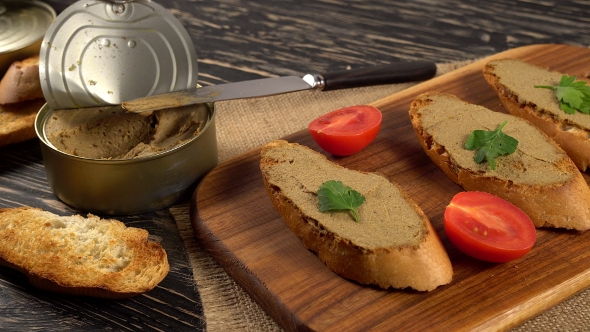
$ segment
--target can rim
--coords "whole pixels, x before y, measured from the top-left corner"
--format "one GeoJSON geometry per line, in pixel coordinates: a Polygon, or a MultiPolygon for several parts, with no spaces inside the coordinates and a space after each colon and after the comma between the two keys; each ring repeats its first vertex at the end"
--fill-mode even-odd
{"type": "MultiPolygon", "coordinates": [[[[36,115],[35,124],[35,131],[37,136],[44,145],[50,148],[54,151],[65,157],[85,162],[102,164],[106,165],[113,164],[127,164],[142,163],[150,160],[162,158],[170,154],[176,153],[179,150],[186,148],[186,146],[198,139],[211,127],[215,117],[216,111],[215,103],[212,102],[208,103],[202,103],[207,107],[208,115],[207,121],[198,134],[182,143],[172,148],[155,153],[151,155],[134,158],[122,159],[100,159],[77,156],[60,150],[53,145],[48,138],[45,131],[45,124],[53,111],[46,102],[36,115]]],[[[75,112],[79,110],[71,110],[75,112]]]]}

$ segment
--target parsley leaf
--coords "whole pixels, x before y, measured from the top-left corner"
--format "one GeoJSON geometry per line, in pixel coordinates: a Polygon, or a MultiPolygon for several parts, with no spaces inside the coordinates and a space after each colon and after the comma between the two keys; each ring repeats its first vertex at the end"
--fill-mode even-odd
{"type": "Polygon", "coordinates": [[[495,131],[478,130],[474,130],[469,137],[465,144],[465,148],[469,150],[477,150],[476,154],[474,157],[474,161],[479,164],[486,160],[493,171],[496,165],[495,162],[495,158],[501,155],[506,155],[514,152],[519,141],[501,131],[507,122],[505,120],[495,131]]]}
{"type": "Polygon", "coordinates": [[[359,218],[356,209],[365,202],[365,198],[363,195],[347,186],[343,185],[342,181],[328,180],[321,185],[317,193],[319,200],[321,212],[332,210],[346,210],[351,212],[356,222],[359,222],[359,218]]]}
{"type": "Polygon", "coordinates": [[[535,85],[534,88],[542,88],[554,90],[560,103],[560,107],[566,114],[573,114],[577,111],[587,114],[590,114],[590,86],[587,85],[585,81],[576,81],[576,76],[563,75],[558,86],[551,86],[535,85]]]}

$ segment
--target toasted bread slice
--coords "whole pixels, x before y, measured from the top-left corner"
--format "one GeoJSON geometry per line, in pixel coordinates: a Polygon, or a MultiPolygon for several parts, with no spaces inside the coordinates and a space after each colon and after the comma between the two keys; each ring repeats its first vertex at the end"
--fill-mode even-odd
{"type": "Polygon", "coordinates": [[[91,215],[86,218],[79,215],[73,216],[60,216],[36,208],[21,207],[0,209],[0,263],[18,270],[26,274],[31,284],[45,290],[69,294],[108,298],[124,298],[148,292],[164,279],[169,270],[169,266],[166,253],[159,243],[148,240],[148,232],[142,229],[127,227],[121,222],[113,219],[107,220],[91,215]]]}
{"type": "Polygon", "coordinates": [[[37,114],[45,102],[45,99],[35,99],[37,100],[28,101],[16,104],[0,105],[0,147],[29,140],[36,137],[34,126],[35,119],[37,114]]]}
{"type": "Polygon", "coordinates": [[[44,97],[40,83],[39,66],[39,56],[36,55],[21,61],[15,61],[9,68],[0,81],[0,104],[10,104],[19,103],[25,101],[39,99],[44,97]]]}
{"type": "Polygon", "coordinates": [[[305,247],[315,252],[328,268],[345,278],[351,279],[363,284],[374,284],[384,288],[411,288],[421,291],[430,291],[451,281],[453,272],[449,258],[436,232],[423,212],[397,185],[380,175],[355,171],[340,166],[330,161],[323,155],[299,144],[278,140],[268,144],[262,148],[260,166],[267,191],[272,203],[287,225],[302,241],[305,247]],[[347,212],[339,211],[320,212],[316,193],[322,184],[329,180],[339,181],[364,195],[366,199],[358,210],[360,222],[355,222],[347,212]]]}
{"type": "Polygon", "coordinates": [[[579,171],[564,151],[541,131],[523,119],[504,113],[492,111],[484,107],[467,103],[452,95],[429,92],[420,95],[413,101],[409,112],[412,124],[423,149],[430,158],[451,180],[460,185],[466,190],[487,192],[506,199],[527,213],[537,227],[551,227],[584,230],[590,229],[590,189],[579,171]],[[486,162],[479,164],[474,161],[475,151],[470,151],[464,148],[466,140],[474,130],[495,130],[503,121],[508,121],[502,131],[519,141],[516,152],[496,158],[496,170],[491,170],[486,162]]]}
{"type": "Polygon", "coordinates": [[[22,142],[36,137],[34,126],[35,117],[45,102],[42,90],[40,85],[39,70],[39,56],[37,55],[21,61],[14,62],[9,68],[0,81],[0,146],[22,142]]]}
{"type": "Polygon", "coordinates": [[[538,67],[516,59],[500,59],[488,62],[484,68],[484,77],[497,94],[502,103],[509,113],[527,120],[540,129],[548,136],[558,143],[574,162],[580,170],[585,171],[590,163],[590,115],[577,112],[573,114],[567,114],[561,109],[554,90],[535,88],[534,85],[548,85],[557,86],[563,74],[538,67]]]}

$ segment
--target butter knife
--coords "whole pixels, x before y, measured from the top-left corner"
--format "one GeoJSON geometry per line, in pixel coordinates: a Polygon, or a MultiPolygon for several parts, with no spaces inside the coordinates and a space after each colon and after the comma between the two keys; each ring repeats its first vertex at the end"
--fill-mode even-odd
{"type": "Polygon", "coordinates": [[[135,113],[152,112],[158,110],[202,103],[267,96],[305,90],[319,90],[324,91],[360,87],[408,82],[421,81],[432,78],[436,73],[436,64],[428,61],[413,61],[411,62],[401,62],[357,69],[340,71],[324,74],[307,74],[302,78],[294,76],[275,77],[207,86],[144,97],[124,102],[120,106],[128,112],[135,113]]]}

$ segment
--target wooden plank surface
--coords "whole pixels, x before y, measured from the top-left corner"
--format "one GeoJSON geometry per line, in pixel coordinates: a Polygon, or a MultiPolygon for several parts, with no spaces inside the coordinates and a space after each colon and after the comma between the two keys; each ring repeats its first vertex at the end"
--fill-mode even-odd
{"type": "MultiPolygon", "coordinates": [[[[170,266],[170,271],[166,278],[155,288],[146,294],[127,299],[117,300],[110,300],[58,294],[40,291],[31,286],[21,273],[5,267],[0,267],[0,330],[5,331],[133,331],[204,331],[206,326],[201,301],[193,281],[193,275],[184,246],[174,220],[166,209],[157,212],[130,216],[121,216],[115,217],[127,225],[147,229],[151,237],[160,242],[167,253],[170,266]]],[[[60,215],[86,214],[86,212],[73,209],[60,201],[53,195],[46,179],[38,140],[31,140],[26,142],[0,148],[0,208],[28,205],[41,208],[60,215]]]]}
{"type": "MultiPolygon", "coordinates": [[[[283,1],[261,0],[155,0],[180,20],[193,40],[199,59],[199,83],[205,85],[259,78],[354,68],[403,60],[422,59],[443,62],[466,60],[489,55],[511,48],[536,43],[560,43],[584,46],[590,45],[590,8],[586,1],[472,0],[423,0],[409,1],[375,0],[287,0],[283,1]]],[[[166,209],[155,213],[128,217],[126,222],[149,230],[165,240],[165,247],[174,254],[174,280],[182,283],[166,289],[175,289],[178,293],[158,293],[153,302],[147,297],[132,301],[110,302],[73,298],[61,298],[37,292],[11,270],[0,268],[0,328],[11,330],[51,329],[70,330],[199,330],[204,329],[203,313],[198,294],[193,294],[192,273],[172,218],[166,209]]],[[[78,212],[60,203],[47,186],[37,140],[0,149],[0,207],[11,207],[26,204],[65,214],[78,212]]],[[[413,161],[421,156],[409,156],[401,149],[395,155],[411,164],[404,165],[410,175],[422,173],[412,169],[413,161]]],[[[45,0],[59,13],[74,1],[70,0],[45,0]]],[[[229,130],[219,122],[218,132],[229,130]]],[[[403,148],[410,141],[394,143],[403,148]]],[[[356,167],[363,167],[363,161],[356,161],[356,167]]]]}
{"type": "MultiPolygon", "coordinates": [[[[329,271],[315,255],[303,247],[298,238],[289,231],[267,197],[258,167],[259,149],[243,154],[220,165],[204,178],[192,200],[191,217],[196,233],[203,245],[238,282],[285,328],[291,330],[346,331],[389,330],[504,330],[516,325],[590,286],[590,232],[581,233],[571,231],[539,229],[535,248],[524,258],[504,264],[486,263],[467,257],[451,245],[443,231],[442,218],[445,206],[461,188],[450,181],[424,154],[412,129],[407,112],[411,101],[419,93],[433,90],[455,94],[466,101],[482,105],[497,111],[503,111],[501,104],[480,73],[485,61],[481,61],[373,103],[383,112],[383,126],[376,140],[366,149],[355,155],[344,158],[329,157],[347,168],[381,173],[400,184],[423,209],[440,235],[452,261],[454,270],[454,282],[427,293],[405,290],[382,290],[348,281],[329,271]]],[[[570,74],[586,75],[590,49],[561,45],[536,45],[506,51],[494,57],[514,57],[570,74]]],[[[305,130],[291,135],[285,139],[319,149],[305,130]]]]}
{"type": "MultiPolygon", "coordinates": [[[[155,0],[179,19],[191,36],[199,58],[199,84],[205,85],[283,75],[301,75],[311,72],[324,72],[409,60],[419,59],[444,62],[472,59],[497,53],[511,48],[538,43],[559,43],[583,46],[590,46],[590,21],[588,17],[590,10],[587,1],[566,0],[552,1],[506,0],[306,0],[155,0]]],[[[59,12],[71,4],[73,0],[45,0],[59,12]]]]}
{"type": "Polygon", "coordinates": [[[543,43],[559,43],[584,46],[590,46],[588,13],[590,9],[586,1],[564,0],[550,1],[510,0],[350,0],[202,0],[196,1],[174,0],[160,0],[183,23],[193,38],[199,59],[200,82],[217,84],[224,80],[234,81],[279,75],[301,75],[311,72],[326,72],[394,62],[394,61],[419,59],[443,62],[471,59],[490,55],[519,46],[543,43]]]}

